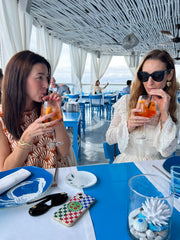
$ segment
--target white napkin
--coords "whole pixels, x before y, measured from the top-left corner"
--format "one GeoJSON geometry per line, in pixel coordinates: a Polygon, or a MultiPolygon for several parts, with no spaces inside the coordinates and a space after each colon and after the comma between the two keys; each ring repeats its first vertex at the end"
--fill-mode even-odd
{"type": "Polygon", "coordinates": [[[17,170],[17,171],[10,174],[0,179],[0,194],[4,193],[4,192],[21,182],[27,178],[31,175],[31,172],[27,171],[29,170],[24,169],[21,169],[17,170]]]}

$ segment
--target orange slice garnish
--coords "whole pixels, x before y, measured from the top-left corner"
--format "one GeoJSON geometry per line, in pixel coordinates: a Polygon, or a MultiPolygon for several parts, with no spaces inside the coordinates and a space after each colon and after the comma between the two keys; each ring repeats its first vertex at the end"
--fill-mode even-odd
{"type": "Polygon", "coordinates": [[[46,113],[46,115],[52,113],[52,107],[50,106],[51,107],[47,107],[45,115],[46,113]]]}

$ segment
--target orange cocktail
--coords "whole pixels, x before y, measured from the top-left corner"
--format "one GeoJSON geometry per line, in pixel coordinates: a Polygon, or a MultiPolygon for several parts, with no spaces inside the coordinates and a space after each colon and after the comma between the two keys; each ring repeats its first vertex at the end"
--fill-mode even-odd
{"type": "Polygon", "coordinates": [[[150,118],[156,115],[156,105],[154,101],[150,101],[150,99],[140,99],[139,101],[138,99],[137,107],[135,108],[141,109],[141,112],[136,112],[135,115],[137,116],[141,116],[145,117],[150,118]]]}
{"type": "MultiPolygon", "coordinates": [[[[59,119],[60,121],[63,117],[61,109],[59,105],[56,101],[53,101],[49,100],[51,101],[46,101],[42,104],[41,111],[41,116],[44,116],[51,113],[55,113],[54,114],[51,118],[49,118],[43,121],[45,123],[53,121],[59,119]]],[[[49,147],[56,147],[61,145],[64,143],[61,141],[56,141],[55,130],[54,128],[53,131],[53,141],[49,143],[49,147]]],[[[53,123],[52,127],[58,124],[58,122],[54,124],[53,123]]],[[[44,124],[43,126],[46,128],[47,126],[44,124]]]]}
{"type": "Polygon", "coordinates": [[[57,102],[51,101],[45,101],[43,105],[42,103],[41,112],[41,116],[42,116],[46,115],[52,113],[56,114],[54,115],[50,118],[49,118],[43,122],[48,122],[53,121],[58,119],[61,120],[63,116],[60,107],[57,102]]]}

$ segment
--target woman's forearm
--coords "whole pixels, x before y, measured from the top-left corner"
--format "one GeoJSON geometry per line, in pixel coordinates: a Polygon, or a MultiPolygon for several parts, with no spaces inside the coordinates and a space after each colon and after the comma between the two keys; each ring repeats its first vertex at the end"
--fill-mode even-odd
{"type": "Polygon", "coordinates": [[[28,131],[24,131],[20,139],[17,143],[17,145],[13,151],[11,151],[8,140],[3,131],[0,125],[0,147],[1,145],[0,152],[0,171],[3,171],[17,167],[25,166],[24,165],[28,155],[32,148],[32,143],[33,139],[31,135],[28,131]]]}
{"type": "Polygon", "coordinates": [[[113,144],[117,143],[117,127],[111,127],[113,126],[109,127],[109,128],[106,133],[106,140],[110,145],[113,144]]]}
{"type": "MultiPolygon", "coordinates": [[[[18,144],[14,150],[14,151],[9,154],[3,161],[3,159],[1,160],[2,162],[0,171],[3,171],[11,169],[18,167],[24,166],[26,160],[29,153],[31,149],[31,147],[27,146],[28,147],[19,144],[18,142],[18,144]]],[[[8,147],[9,149],[9,146],[8,147]]],[[[9,151],[10,153],[10,150],[9,151]]]]}
{"type": "Polygon", "coordinates": [[[171,117],[169,115],[168,118],[165,122],[162,123],[160,120],[160,125],[159,130],[157,130],[158,133],[155,139],[155,144],[158,150],[161,154],[161,155],[166,157],[170,155],[176,148],[177,144],[178,127],[178,125],[177,125],[173,122],[171,117]]]}
{"type": "Polygon", "coordinates": [[[63,122],[62,121],[58,123],[59,124],[55,126],[55,133],[56,141],[58,142],[62,142],[63,144],[57,147],[57,150],[60,155],[60,156],[65,157],[69,154],[70,147],[71,143],[70,139],[63,122]]]}

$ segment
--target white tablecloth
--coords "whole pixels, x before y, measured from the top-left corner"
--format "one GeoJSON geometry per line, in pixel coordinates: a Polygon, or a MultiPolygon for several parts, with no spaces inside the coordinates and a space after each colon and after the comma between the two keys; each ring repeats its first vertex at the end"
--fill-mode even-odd
{"type": "MultiPolygon", "coordinates": [[[[53,207],[46,213],[42,215],[37,217],[33,217],[28,214],[28,209],[36,204],[26,205],[10,208],[6,208],[0,209],[0,240],[37,240],[55,240],[59,239],[64,240],[96,240],[93,226],[89,211],[88,211],[71,227],[67,227],[59,223],[53,219],[53,213],[58,210],[60,206],[53,207]]],[[[77,170],[75,166],[70,168],[58,168],[58,186],[54,188],[50,187],[45,194],[50,194],[60,192],[64,192],[68,193],[69,199],[73,197],[76,193],[83,191],[81,189],[79,190],[70,186],[65,182],[65,178],[68,174],[77,170]]],[[[53,174],[54,173],[54,169],[48,171],[53,174]]]]}
{"type": "MultiPolygon", "coordinates": [[[[153,174],[161,176],[165,178],[168,180],[164,175],[152,166],[153,165],[157,166],[160,169],[167,175],[171,178],[170,173],[167,172],[162,166],[165,160],[154,160],[152,161],[148,161],[136,162],[135,164],[140,170],[144,174],[153,174]]],[[[180,199],[174,198],[174,206],[179,212],[180,210],[180,199]]],[[[157,183],[153,182],[153,186],[154,184],[158,190],[161,191],[161,187],[162,188],[164,187],[160,184],[162,183],[157,183]]]]}

